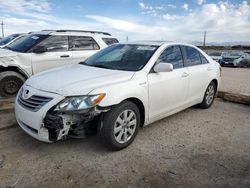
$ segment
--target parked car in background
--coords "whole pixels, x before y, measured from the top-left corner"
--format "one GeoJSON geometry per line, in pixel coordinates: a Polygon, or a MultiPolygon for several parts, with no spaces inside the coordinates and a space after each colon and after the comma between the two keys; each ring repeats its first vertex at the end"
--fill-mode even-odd
{"type": "Polygon", "coordinates": [[[0,96],[2,97],[15,96],[19,89],[27,78],[42,71],[44,71],[53,68],[71,64],[76,64],[87,59],[90,56],[102,49],[114,43],[118,42],[117,38],[112,37],[109,33],[94,31],[63,30],[44,30],[40,32],[32,33],[9,45],[4,49],[0,50],[0,96]]]}
{"type": "Polygon", "coordinates": [[[208,55],[214,60],[218,62],[219,62],[222,57],[221,58],[222,52],[210,52],[208,55]]]}
{"type": "Polygon", "coordinates": [[[219,62],[221,66],[225,66],[238,67],[241,60],[242,61],[244,58],[244,54],[241,52],[228,52],[226,53],[222,53],[222,57],[219,61],[219,62]]]}
{"type": "Polygon", "coordinates": [[[21,128],[28,134],[41,141],[48,142],[54,142],[69,137],[83,137],[88,130],[98,130],[107,146],[114,150],[122,149],[131,144],[136,136],[140,126],[144,126],[189,107],[198,104],[202,108],[208,108],[212,105],[215,95],[220,83],[220,65],[209,57],[206,53],[192,45],[179,43],[145,42],[136,42],[138,43],[120,44],[115,44],[102,50],[89,58],[80,64],[59,68],[35,75],[28,79],[20,90],[16,99],[15,113],[17,121],[21,128]]]}
{"type": "Polygon", "coordinates": [[[0,40],[0,48],[3,48],[7,46],[20,38],[25,36],[27,34],[23,34],[19,33],[20,34],[13,34],[5,37],[0,40]]]}
{"type": "Polygon", "coordinates": [[[250,67],[250,51],[246,52],[245,52],[243,56],[241,61],[239,62],[238,66],[241,67],[250,67]]]}

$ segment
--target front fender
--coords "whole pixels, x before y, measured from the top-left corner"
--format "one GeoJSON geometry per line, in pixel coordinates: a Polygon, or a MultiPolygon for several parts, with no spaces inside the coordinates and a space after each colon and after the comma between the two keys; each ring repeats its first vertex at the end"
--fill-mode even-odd
{"type": "Polygon", "coordinates": [[[11,69],[14,69],[12,68],[16,69],[20,72],[24,74],[27,78],[31,76],[32,74],[32,67],[30,66],[24,66],[19,62],[15,61],[14,59],[5,57],[3,58],[4,57],[0,58],[0,67],[2,67],[7,70],[8,70],[9,67],[11,71],[11,69]]]}
{"type": "Polygon", "coordinates": [[[112,85],[105,87],[92,90],[89,94],[90,95],[105,93],[106,95],[102,101],[100,102],[99,106],[104,107],[115,105],[116,105],[127,99],[131,98],[135,98],[140,100],[143,104],[145,109],[145,119],[147,122],[148,118],[148,87],[146,79],[146,77],[142,77],[144,78],[133,79],[129,81],[122,83],[112,85]]]}

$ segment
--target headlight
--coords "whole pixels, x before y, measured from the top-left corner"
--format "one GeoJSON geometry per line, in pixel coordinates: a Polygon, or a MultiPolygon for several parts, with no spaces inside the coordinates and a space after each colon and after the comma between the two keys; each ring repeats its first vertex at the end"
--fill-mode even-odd
{"type": "Polygon", "coordinates": [[[69,97],[65,99],[61,102],[55,107],[54,111],[61,112],[67,112],[80,111],[84,110],[97,106],[105,96],[105,95],[103,92],[102,94],[94,95],[83,96],[79,96],[69,97]]]}

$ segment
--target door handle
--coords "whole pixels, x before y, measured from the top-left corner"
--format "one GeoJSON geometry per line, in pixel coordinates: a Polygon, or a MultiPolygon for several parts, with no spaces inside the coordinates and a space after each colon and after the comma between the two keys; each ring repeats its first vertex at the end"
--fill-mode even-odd
{"type": "Polygon", "coordinates": [[[59,57],[63,58],[67,58],[71,56],[67,55],[62,55],[59,57]]]}
{"type": "Polygon", "coordinates": [[[186,72],[185,71],[182,75],[182,77],[188,77],[190,75],[186,72]]]}

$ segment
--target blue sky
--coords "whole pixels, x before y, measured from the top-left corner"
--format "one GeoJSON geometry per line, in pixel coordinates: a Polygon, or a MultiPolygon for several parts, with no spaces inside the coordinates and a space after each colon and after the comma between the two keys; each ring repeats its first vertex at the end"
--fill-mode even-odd
{"type": "Polygon", "coordinates": [[[34,31],[44,29],[89,29],[105,31],[109,32],[116,36],[122,41],[128,36],[130,40],[165,40],[189,42],[202,40],[204,31],[207,31],[208,37],[208,41],[212,42],[239,41],[250,41],[250,2],[245,0],[214,1],[206,0],[183,0],[179,1],[169,0],[73,0],[4,0],[0,0],[0,19],[4,20],[5,26],[5,33],[8,34],[15,32],[23,32],[34,31]]]}

